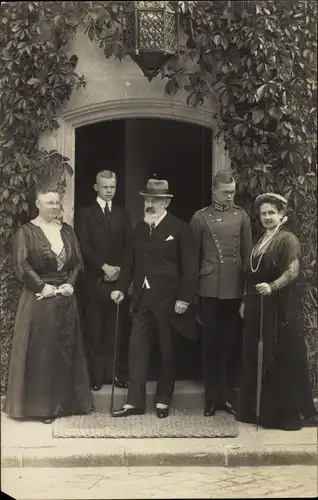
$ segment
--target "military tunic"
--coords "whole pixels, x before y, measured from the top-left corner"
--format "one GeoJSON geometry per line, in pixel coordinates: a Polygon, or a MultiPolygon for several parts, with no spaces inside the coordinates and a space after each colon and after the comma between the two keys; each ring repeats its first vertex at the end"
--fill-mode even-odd
{"type": "Polygon", "coordinates": [[[248,215],[241,207],[234,205],[227,207],[215,203],[195,213],[191,221],[191,226],[193,230],[196,244],[197,254],[198,284],[198,294],[202,297],[213,297],[221,299],[241,298],[243,292],[244,272],[247,268],[252,244],[250,222],[248,215]]]}
{"type": "Polygon", "coordinates": [[[230,381],[231,359],[237,339],[238,327],[238,310],[243,291],[244,279],[244,272],[247,268],[251,249],[251,231],[249,217],[241,207],[235,205],[224,207],[214,201],[214,204],[195,213],[190,223],[193,230],[196,246],[197,271],[198,279],[198,293],[200,297],[202,330],[203,368],[203,377],[205,392],[205,403],[208,408],[213,403],[222,408],[222,404],[228,402],[230,393],[230,381]]]}

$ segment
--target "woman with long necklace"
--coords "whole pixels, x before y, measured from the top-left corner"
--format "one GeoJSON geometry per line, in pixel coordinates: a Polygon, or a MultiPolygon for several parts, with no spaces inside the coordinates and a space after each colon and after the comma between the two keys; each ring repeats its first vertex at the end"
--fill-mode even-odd
{"type": "Polygon", "coordinates": [[[68,224],[59,222],[60,202],[59,194],[55,188],[50,186],[37,188],[36,205],[39,211],[38,216],[18,229],[14,239],[13,258],[16,275],[23,285],[16,315],[10,362],[7,392],[4,410],[11,418],[39,418],[45,423],[51,423],[55,417],[64,416],[76,413],[88,413],[92,408],[90,389],[83,348],[76,302],[74,295],[74,285],[83,265],[78,243],[73,230],[68,224]]]}
{"type": "Polygon", "coordinates": [[[256,198],[256,207],[259,211],[260,221],[266,231],[253,248],[250,259],[250,269],[247,281],[246,293],[240,309],[241,315],[244,319],[241,384],[237,419],[244,422],[256,423],[256,413],[257,355],[260,322],[261,295],[263,298],[263,354],[262,381],[259,422],[263,427],[290,430],[296,430],[313,423],[316,412],[313,402],[307,363],[307,354],[304,333],[301,297],[296,287],[301,253],[300,245],[296,236],[284,228],[287,199],[274,193],[266,193],[256,198]]]}

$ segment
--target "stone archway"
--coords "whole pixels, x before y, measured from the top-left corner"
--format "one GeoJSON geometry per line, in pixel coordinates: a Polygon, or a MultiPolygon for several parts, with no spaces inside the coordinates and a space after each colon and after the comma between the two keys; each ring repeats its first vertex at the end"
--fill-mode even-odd
{"type": "MultiPolygon", "coordinates": [[[[181,102],[168,100],[164,98],[127,98],[100,102],[69,110],[61,113],[58,119],[60,128],[54,133],[44,135],[41,139],[41,145],[47,149],[56,149],[64,156],[69,157],[69,162],[75,174],[67,178],[67,182],[63,205],[64,209],[64,220],[73,225],[74,219],[74,178],[76,174],[75,157],[75,131],[77,127],[114,119],[139,118],[160,118],[185,122],[203,126],[211,129],[213,134],[216,124],[212,117],[212,111],[203,107],[194,109],[181,102]]],[[[221,140],[217,142],[214,137],[213,141],[212,166],[214,172],[229,167],[229,160],[221,140]]]]}

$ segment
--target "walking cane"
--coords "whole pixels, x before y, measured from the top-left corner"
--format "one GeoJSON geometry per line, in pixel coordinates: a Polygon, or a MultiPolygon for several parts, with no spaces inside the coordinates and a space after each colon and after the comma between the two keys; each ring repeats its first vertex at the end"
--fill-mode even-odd
{"type": "Polygon", "coordinates": [[[261,392],[262,380],[263,358],[263,295],[261,295],[260,314],[260,331],[258,345],[257,368],[257,380],[256,403],[256,428],[258,432],[258,422],[260,414],[260,402],[261,392]]]}
{"type": "Polygon", "coordinates": [[[111,400],[110,411],[111,415],[113,413],[114,397],[115,380],[116,374],[117,357],[118,343],[118,336],[119,316],[119,303],[116,303],[116,314],[115,335],[114,351],[113,364],[113,368],[112,383],[111,400]]]}

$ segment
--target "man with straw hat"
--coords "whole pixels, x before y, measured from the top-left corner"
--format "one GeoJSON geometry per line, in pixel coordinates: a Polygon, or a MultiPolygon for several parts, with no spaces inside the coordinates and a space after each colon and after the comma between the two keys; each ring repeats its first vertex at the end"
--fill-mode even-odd
{"type": "Polygon", "coordinates": [[[194,300],[196,291],[196,272],[194,254],[194,243],[191,228],[187,223],[168,213],[167,209],[173,196],[169,191],[167,180],[149,179],[145,190],[139,192],[144,198],[144,219],[136,227],[125,257],[117,288],[110,296],[117,303],[122,301],[132,280],[133,283],[132,298],[133,323],[129,348],[129,383],[127,404],[111,413],[115,418],[145,413],[146,403],[146,386],[152,341],[157,333],[161,357],[161,365],[157,381],[156,400],[156,411],[158,418],[168,417],[175,384],[175,370],[172,326],[174,317],[182,314],[186,318],[189,307],[194,300]]]}

